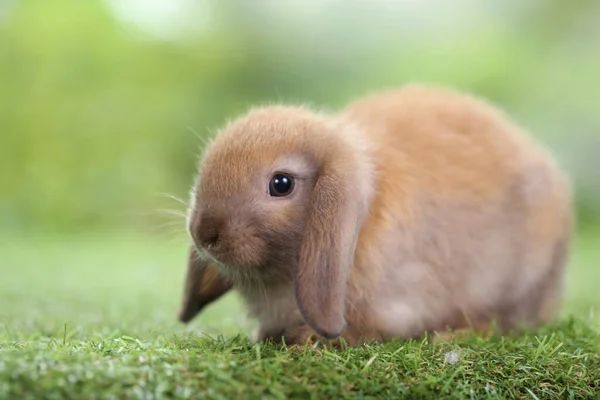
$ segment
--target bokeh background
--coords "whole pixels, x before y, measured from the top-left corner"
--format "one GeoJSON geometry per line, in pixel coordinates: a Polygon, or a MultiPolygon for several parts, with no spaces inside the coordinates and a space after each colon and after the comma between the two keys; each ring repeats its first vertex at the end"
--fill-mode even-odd
{"type": "MultiPolygon", "coordinates": [[[[444,84],[484,96],[503,108],[552,150],[575,184],[578,219],[578,233],[569,275],[566,312],[591,313],[599,300],[600,192],[600,2],[591,0],[573,2],[544,0],[483,2],[475,0],[439,1],[348,1],[39,0],[0,0],[0,314],[15,331],[41,328],[53,333],[67,321],[77,330],[113,328],[133,329],[130,320],[151,330],[159,321],[165,329],[181,329],[175,322],[185,264],[186,239],[183,213],[191,184],[202,138],[254,104],[278,101],[302,102],[333,110],[361,94],[414,81],[444,84]]],[[[235,299],[227,298],[207,311],[194,327],[237,327],[244,323],[235,299]]]]}

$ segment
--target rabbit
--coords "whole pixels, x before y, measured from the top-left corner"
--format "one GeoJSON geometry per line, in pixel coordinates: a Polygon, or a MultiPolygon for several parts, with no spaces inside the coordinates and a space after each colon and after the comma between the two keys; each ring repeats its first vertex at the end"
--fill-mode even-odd
{"type": "Polygon", "coordinates": [[[485,333],[495,327],[505,333],[546,323],[555,318],[560,309],[573,225],[571,183],[552,155],[494,105],[481,97],[448,87],[410,82],[398,88],[368,93],[331,113],[299,105],[271,104],[251,108],[246,114],[226,124],[204,148],[191,196],[187,224],[190,240],[188,271],[178,320],[187,324],[210,304],[232,289],[240,294],[250,317],[259,322],[255,341],[273,341],[291,346],[318,341],[356,346],[364,342],[412,338],[431,333],[475,331],[485,333]]]}

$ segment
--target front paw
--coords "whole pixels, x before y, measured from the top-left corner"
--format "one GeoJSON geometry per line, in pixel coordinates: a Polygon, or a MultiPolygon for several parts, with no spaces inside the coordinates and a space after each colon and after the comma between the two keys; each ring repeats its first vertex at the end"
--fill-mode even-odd
{"type": "Polygon", "coordinates": [[[269,342],[277,344],[284,344],[288,347],[314,342],[316,335],[304,325],[300,325],[296,326],[283,328],[271,328],[267,329],[263,328],[259,330],[257,337],[257,341],[264,342],[269,342]]]}
{"type": "Polygon", "coordinates": [[[270,342],[281,345],[284,344],[288,349],[293,350],[303,349],[307,347],[313,347],[316,343],[320,346],[331,347],[338,349],[342,347],[341,338],[330,340],[320,337],[311,329],[306,325],[299,325],[297,326],[277,329],[261,330],[258,335],[258,340],[265,342],[270,342]]]}

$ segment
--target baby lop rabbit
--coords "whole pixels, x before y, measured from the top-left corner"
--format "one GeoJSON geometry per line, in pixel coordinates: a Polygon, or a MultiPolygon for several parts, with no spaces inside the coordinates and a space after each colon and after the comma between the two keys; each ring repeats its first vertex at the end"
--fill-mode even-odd
{"type": "Polygon", "coordinates": [[[559,307],[572,227],[571,186],[550,155],[523,130],[484,100],[446,88],[412,84],[396,90],[376,93],[355,101],[336,114],[326,114],[302,107],[278,105],[256,108],[223,128],[205,150],[191,200],[188,223],[192,243],[180,320],[186,323],[231,288],[239,292],[259,327],[257,340],[271,339],[293,345],[312,339],[331,340],[342,338],[353,347],[365,341],[416,337],[428,332],[458,331],[473,328],[483,330],[496,325],[505,331],[547,322],[555,316],[559,307]]]}

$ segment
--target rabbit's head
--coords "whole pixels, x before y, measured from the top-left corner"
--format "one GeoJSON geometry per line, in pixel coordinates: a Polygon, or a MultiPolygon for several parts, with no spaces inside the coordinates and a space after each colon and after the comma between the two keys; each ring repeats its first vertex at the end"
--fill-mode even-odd
{"type": "Polygon", "coordinates": [[[270,106],[256,109],[226,126],[206,148],[200,166],[188,218],[188,229],[194,245],[200,257],[213,263],[222,275],[238,286],[251,285],[253,280],[260,279],[262,285],[293,284],[299,309],[307,324],[325,338],[338,337],[345,327],[345,295],[348,271],[352,263],[358,234],[372,195],[372,171],[368,149],[358,130],[342,120],[324,115],[299,107],[270,106]]]}

